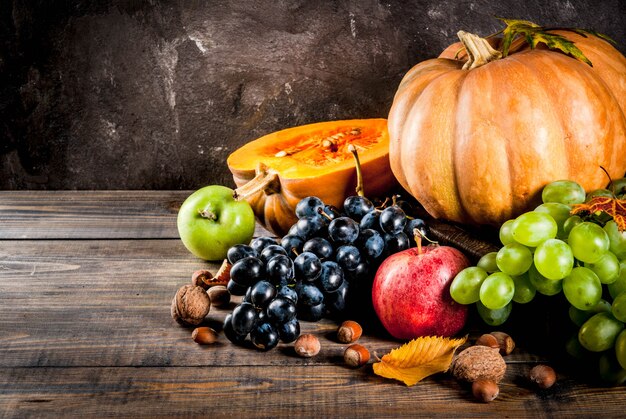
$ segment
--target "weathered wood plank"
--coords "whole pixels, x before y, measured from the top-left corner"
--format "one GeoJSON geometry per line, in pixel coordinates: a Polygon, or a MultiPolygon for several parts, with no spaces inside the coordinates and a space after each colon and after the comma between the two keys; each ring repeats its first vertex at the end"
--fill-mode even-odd
{"type": "MultiPolygon", "coordinates": [[[[220,344],[208,348],[200,347],[189,339],[191,330],[179,326],[170,318],[170,302],[178,287],[188,282],[193,271],[203,268],[217,270],[217,265],[201,261],[188,253],[179,241],[168,240],[38,241],[0,241],[0,367],[61,366],[160,366],[221,365],[280,365],[302,363],[298,358],[283,356],[290,351],[290,345],[283,345],[277,350],[262,355],[252,349],[234,347],[222,335],[220,344]]],[[[323,355],[310,362],[334,365],[345,347],[333,341],[336,322],[326,320],[318,323],[302,323],[303,331],[319,334],[325,347],[323,355]]],[[[362,342],[381,356],[400,343],[364,325],[367,330],[362,342]]],[[[523,350],[524,344],[518,341],[519,349],[508,362],[533,362],[542,359],[523,350]]],[[[213,309],[206,323],[218,329],[228,310],[213,309]]]]}
{"type": "Polygon", "coordinates": [[[488,405],[475,402],[466,386],[443,374],[435,375],[412,387],[374,375],[370,365],[357,370],[325,365],[291,365],[279,368],[242,366],[171,368],[26,368],[0,369],[0,416],[73,416],[87,417],[116,416],[151,417],[158,416],[257,417],[558,417],[622,417],[626,387],[604,388],[588,388],[564,376],[552,389],[538,392],[528,386],[522,377],[527,373],[527,365],[512,365],[500,386],[500,397],[488,405]]]}
{"type": "MultiPolygon", "coordinates": [[[[117,239],[132,238],[141,239],[150,238],[179,239],[176,224],[176,217],[181,204],[193,191],[1,191],[0,196],[0,239],[117,239]]],[[[268,231],[257,225],[256,235],[268,235],[268,231]]]]}

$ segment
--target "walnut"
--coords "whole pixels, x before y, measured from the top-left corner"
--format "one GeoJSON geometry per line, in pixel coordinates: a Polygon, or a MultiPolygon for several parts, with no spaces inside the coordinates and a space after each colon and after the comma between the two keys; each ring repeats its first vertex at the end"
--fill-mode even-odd
{"type": "Polygon", "coordinates": [[[171,314],[173,319],[182,324],[197,325],[201,323],[209,312],[211,304],[209,296],[203,288],[199,286],[189,285],[183,285],[177,292],[172,301],[171,308],[171,314]]]}
{"type": "Polygon", "coordinates": [[[464,381],[473,382],[480,379],[492,381],[496,383],[501,382],[506,370],[506,364],[499,352],[499,348],[493,348],[485,346],[471,346],[459,353],[455,358],[452,364],[451,369],[453,376],[458,379],[464,381]]]}

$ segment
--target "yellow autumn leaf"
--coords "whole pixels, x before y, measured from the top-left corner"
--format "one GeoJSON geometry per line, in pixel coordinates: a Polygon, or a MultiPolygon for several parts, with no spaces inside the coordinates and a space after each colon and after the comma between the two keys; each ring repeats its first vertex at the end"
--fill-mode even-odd
{"type": "Polygon", "coordinates": [[[430,336],[426,337],[420,337],[411,341],[383,356],[380,362],[373,364],[373,369],[376,374],[386,378],[396,379],[403,382],[408,386],[412,386],[424,378],[436,373],[447,371],[452,361],[453,355],[457,348],[466,342],[467,337],[457,339],[430,336]]]}

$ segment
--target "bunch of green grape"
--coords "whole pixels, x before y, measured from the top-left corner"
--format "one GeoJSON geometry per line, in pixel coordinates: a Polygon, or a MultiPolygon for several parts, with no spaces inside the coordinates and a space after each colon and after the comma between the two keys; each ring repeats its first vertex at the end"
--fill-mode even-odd
{"type": "Polygon", "coordinates": [[[598,353],[615,349],[615,356],[622,369],[626,370],[626,278],[626,231],[621,232],[612,217],[603,212],[598,214],[570,215],[573,205],[583,203],[597,196],[609,196],[623,199],[626,191],[626,177],[613,182],[613,192],[603,188],[586,195],[584,189],[576,182],[565,180],[550,183],[542,191],[542,204],[536,208],[504,223],[498,232],[502,246],[499,251],[485,254],[475,266],[464,269],[453,280],[450,290],[452,298],[460,304],[476,304],[478,313],[485,323],[492,326],[500,325],[508,319],[514,303],[525,304],[531,302],[537,293],[552,296],[562,292],[570,305],[570,318],[579,328],[576,345],[584,350],[598,353]]]}

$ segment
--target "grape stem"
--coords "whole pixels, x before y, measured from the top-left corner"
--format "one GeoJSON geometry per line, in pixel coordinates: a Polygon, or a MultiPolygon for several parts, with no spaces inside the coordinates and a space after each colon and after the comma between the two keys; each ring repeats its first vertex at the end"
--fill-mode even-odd
{"type": "Polygon", "coordinates": [[[357,176],[357,180],[356,191],[357,195],[361,197],[365,197],[364,191],[363,180],[360,162],[357,150],[353,144],[348,144],[348,150],[353,154],[355,161],[356,170],[357,176]]]}

